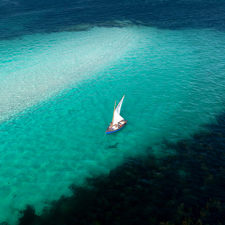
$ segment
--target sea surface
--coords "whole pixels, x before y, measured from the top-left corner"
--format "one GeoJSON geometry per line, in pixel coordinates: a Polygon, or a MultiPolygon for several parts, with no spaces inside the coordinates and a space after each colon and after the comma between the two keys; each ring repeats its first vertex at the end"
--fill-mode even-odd
{"type": "Polygon", "coordinates": [[[149,147],[156,158],[163,158],[176,153],[174,149],[165,148],[164,139],[176,144],[179,140],[192,138],[194,134],[207,132],[207,125],[216,123],[217,116],[224,112],[225,84],[225,1],[174,0],[118,1],[89,0],[61,1],[48,1],[0,0],[0,213],[0,223],[5,221],[11,224],[16,224],[20,211],[28,204],[34,206],[38,214],[50,201],[58,199],[62,195],[72,195],[69,186],[73,183],[82,185],[86,178],[108,173],[121,164],[128,157],[144,156],[149,147]],[[120,100],[125,93],[121,114],[128,122],[127,126],[119,132],[111,135],[104,134],[112,119],[114,102],[120,100]]]}

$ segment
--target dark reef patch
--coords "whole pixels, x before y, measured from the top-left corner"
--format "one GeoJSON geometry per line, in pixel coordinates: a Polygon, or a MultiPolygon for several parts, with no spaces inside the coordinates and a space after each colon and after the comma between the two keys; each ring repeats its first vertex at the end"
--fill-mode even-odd
{"type": "Polygon", "coordinates": [[[166,224],[188,225],[195,224],[224,224],[225,218],[225,194],[224,190],[225,178],[225,114],[218,117],[218,123],[214,125],[210,125],[208,133],[194,135],[192,140],[183,140],[176,144],[172,144],[165,140],[163,144],[175,150],[176,154],[158,159],[151,155],[151,148],[149,148],[147,157],[126,159],[124,163],[116,169],[112,170],[108,176],[100,176],[87,179],[85,186],[81,187],[73,185],[70,187],[73,193],[71,197],[62,197],[57,201],[52,202],[49,206],[44,209],[42,215],[36,215],[33,208],[29,206],[22,213],[19,223],[21,225],[38,225],[85,224],[102,225],[100,224],[114,225],[121,224],[125,225],[166,224]]]}

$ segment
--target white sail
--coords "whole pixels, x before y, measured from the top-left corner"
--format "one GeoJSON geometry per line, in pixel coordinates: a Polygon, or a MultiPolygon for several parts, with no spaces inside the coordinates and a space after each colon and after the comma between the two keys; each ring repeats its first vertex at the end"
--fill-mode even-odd
{"type": "Polygon", "coordinates": [[[121,107],[125,96],[123,96],[121,100],[117,106],[114,112],[113,119],[113,125],[116,124],[122,120],[124,120],[124,118],[120,116],[121,107]]]}
{"type": "Polygon", "coordinates": [[[120,116],[120,115],[115,112],[114,115],[113,121],[113,125],[115,124],[119,124],[117,123],[120,122],[120,121],[125,119],[124,118],[120,116]]]}

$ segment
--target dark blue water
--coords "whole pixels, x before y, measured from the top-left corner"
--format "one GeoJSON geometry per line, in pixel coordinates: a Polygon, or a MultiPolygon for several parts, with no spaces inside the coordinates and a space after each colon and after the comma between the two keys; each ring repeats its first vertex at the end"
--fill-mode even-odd
{"type": "Polygon", "coordinates": [[[86,0],[76,1],[13,1],[5,1],[1,0],[0,5],[1,31],[0,38],[12,38],[21,35],[38,32],[57,32],[61,29],[69,30],[69,26],[84,24],[91,26],[95,25],[102,26],[119,26],[114,21],[128,21],[132,23],[165,29],[209,28],[214,28],[220,30],[224,30],[225,26],[224,22],[225,20],[225,4],[223,0],[218,1],[204,0],[200,1],[196,0],[187,1],[183,0],[171,1],[167,0],[163,1],[152,0],[140,1],[129,1],[125,0],[117,1],[90,1],[86,0]]]}

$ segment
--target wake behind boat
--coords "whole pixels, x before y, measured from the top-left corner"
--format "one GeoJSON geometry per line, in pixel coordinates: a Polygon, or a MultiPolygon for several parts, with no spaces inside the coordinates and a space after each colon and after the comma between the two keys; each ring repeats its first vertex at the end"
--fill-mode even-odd
{"type": "MultiPolygon", "coordinates": [[[[124,95],[119,103],[115,109],[115,105],[114,108],[113,118],[112,121],[106,131],[106,134],[108,134],[116,132],[120,130],[126,125],[127,121],[128,120],[124,120],[124,118],[120,116],[121,107],[124,99],[125,95],[124,95]]],[[[116,101],[115,104],[116,106],[116,101]]]]}

